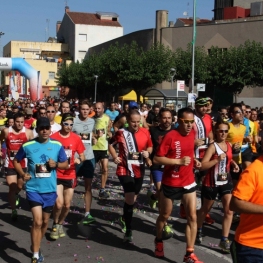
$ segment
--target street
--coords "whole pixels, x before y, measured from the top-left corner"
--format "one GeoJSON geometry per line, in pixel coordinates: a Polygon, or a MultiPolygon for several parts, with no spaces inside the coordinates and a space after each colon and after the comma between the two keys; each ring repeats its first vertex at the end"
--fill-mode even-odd
{"type": "MultiPolygon", "coordinates": [[[[83,195],[84,191],[83,180],[79,178],[79,184],[75,190],[74,198],[72,202],[71,211],[66,220],[64,226],[68,236],[59,239],[55,241],[50,239],[49,235],[52,224],[52,220],[50,220],[48,231],[41,244],[41,250],[45,257],[45,262],[53,263],[88,262],[109,262],[113,263],[118,262],[122,263],[147,262],[155,263],[161,261],[154,256],[154,248],[155,222],[158,214],[157,209],[153,210],[149,207],[146,194],[149,187],[149,170],[147,170],[143,186],[134,209],[133,230],[133,238],[134,243],[125,245],[122,241],[123,235],[119,226],[116,221],[122,212],[123,200],[122,190],[115,175],[115,165],[110,160],[108,187],[111,191],[111,196],[109,200],[98,200],[98,189],[100,182],[100,173],[97,165],[96,174],[93,184],[93,200],[91,212],[92,216],[96,218],[96,223],[90,226],[83,226],[80,221],[83,217],[84,210],[83,195]]],[[[30,251],[30,229],[32,221],[24,190],[20,191],[20,204],[18,212],[19,217],[17,222],[12,222],[10,214],[11,211],[7,202],[7,196],[8,188],[5,182],[5,178],[1,175],[0,180],[0,244],[1,248],[0,252],[1,262],[16,263],[25,263],[30,262],[32,255],[30,251]]],[[[195,252],[199,259],[207,263],[217,263],[232,262],[230,255],[222,252],[218,247],[219,240],[221,236],[221,223],[222,215],[220,202],[216,202],[210,214],[217,222],[212,225],[204,225],[204,240],[201,246],[196,245],[195,252]]],[[[182,262],[185,251],[185,242],[184,233],[186,220],[179,218],[179,202],[175,202],[173,212],[169,221],[172,225],[175,233],[173,238],[164,241],[164,248],[165,258],[160,262],[182,262]]],[[[236,225],[233,225],[229,239],[233,241],[233,236],[236,225]]],[[[197,203],[200,205],[200,198],[197,203]]]]}

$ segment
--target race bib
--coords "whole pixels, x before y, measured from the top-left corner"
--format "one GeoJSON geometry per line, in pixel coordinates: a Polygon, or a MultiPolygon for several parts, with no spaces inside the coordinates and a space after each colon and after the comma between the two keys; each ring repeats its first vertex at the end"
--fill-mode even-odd
{"type": "Polygon", "coordinates": [[[14,158],[17,153],[17,151],[10,151],[10,160],[14,160],[14,158]]]}
{"type": "Polygon", "coordinates": [[[143,164],[143,157],[141,153],[139,152],[129,152],[128,155],[128,164],[143,164]]]}
{"type": "Polygon", "coordinates": [[[48,164],[36,164],[35,167],[35,173],[36,177],[40,178],[44,178],[52,176],[51,175],[51,169],[46,165],[48,164]]]}
{"type": "Polygon", "coordinates": [[[72,150],[70,149],[65,149],[65,151],[68,161],[68,166],[70,166],[70,162],[72,155],[72,150]]]}
{"type": "Polygon", "coordinates": [[[80,135],[81,139],[84,144],[91,144],[91,136],[92,138],[91,133],[80,133],[80,135]]]}

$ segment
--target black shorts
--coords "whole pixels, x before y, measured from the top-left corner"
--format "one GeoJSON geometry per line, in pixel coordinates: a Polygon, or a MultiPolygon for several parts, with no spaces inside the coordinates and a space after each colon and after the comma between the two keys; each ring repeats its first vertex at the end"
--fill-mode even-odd
{"type": "Polygon", "coordinates": [[[232,180],[238,180],[242,172],[242,165],[240,164],[238,164],[239,168],[239,172],[237,173],[236,173],[232,171],[230,171],[230,173],[232,180]]]}
{"type": "Polygon", "coordinates": [[[109,158],[108,151],[106,150],[95,150],[93,151],[96,163],[103,159],[107,159],[109,158]]]}
{"type": "Polygon", "coordinates": [[[202,186],[201,193],[203,198],[210,200],[215,200],[218,193],[220,196],[221,197],[227,194],[231,194],[233,189],[233,185],[232,182],[229,182],[229,183],[216,187],[214,187],[202,186]]]}
{"type": "Polygon", "coordinates": [[[77,186],[77,182],[76,178],[74,179],[61,179],[57,178],[57,185],[62,185],[67,188],[73,188],[73,189],[77,186]]]}
{"type": "MultiPolygon", "coordinates": [[[[21,177],[16,171],[14,168],[5,168],[5,176],[8,176],[17,175],[17,178],[20,179],[21,177]]],[[[22,168],[25,173],[27,170],[27,168],[22,168]]]]}
{"type": "Polygon", "coordinates": [[[136,178],[129,176],[118,176],[120,183],[122,186],[124,190],[124,193],[130,193],[134,192],[136,196],[137,195],[138,195],[141,189],[143,182],[143,177],[137,178],[136,178]]]}
{"type": "Polygon", "coordinates": [[[253,156],[251,147],[248,147],[245,151],[241,153],[242,160],[242,164],[244,162],[252,162],[253,160],[253,156]]]}
{"type": "Polygon", "coordinates": [[[162,184],[161,187],[160,191],[162,191],[165,197],[170,199],[173,200],[181,200],[184,194],[186,194],[191,193],[196,191],[196,186],[193,187],[189,189],[186,189],[182,187],[173,187],[162,184]]]}

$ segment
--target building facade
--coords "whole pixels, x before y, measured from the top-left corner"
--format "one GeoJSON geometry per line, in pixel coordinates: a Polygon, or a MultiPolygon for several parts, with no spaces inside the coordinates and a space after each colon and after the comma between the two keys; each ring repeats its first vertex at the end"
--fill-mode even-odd
{"type": "MultiPolygon", "coordinates": [[[[59,89],[56,82],[57,73],[63,62],[67,60],[69,56],[68,48],[68,44],[64,44],[51,42],[37,42],[15,41],[10,41],[3,49],[3,56],[9,58],[24,58],[26,62],[30,64],[35,70],[40,71],[42,84],[42,88],[43,96],[59,96],[59,89]]],[[[4,90],[2,89],[3,95],[7,95],[10,82],[10,76],[14,75],[13,73],[5,71],[4,74],[5,77],[4,90]]],[[[27,81],[24,82],[25,89],[21,89],[20,96],[25,97],[29,96],[29,92],[28,88],[29,86],[27,81]]]]}
{"type": "Polygon", "coordinates": [[[70,11],[68,6],[66,6],[64,16],[62,21],[57,21],[57,38],[58,42],[63,43],[67,43],[69,47],[69,53],[73,61],[75,62],[79,61],[80,63],[84,59],[88,50],[92,47],[116,38],[123,36],[123,28],[119,22],[119,17],[116,13],[102,12],[93,13],[73,12],[70,11]]]}

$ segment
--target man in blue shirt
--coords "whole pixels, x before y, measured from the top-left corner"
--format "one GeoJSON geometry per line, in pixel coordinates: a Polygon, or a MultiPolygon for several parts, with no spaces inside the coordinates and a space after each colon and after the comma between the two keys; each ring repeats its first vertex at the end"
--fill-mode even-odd
{"type": "Polygon", "coordinates": [[[23,144],[14,159],[14,166],[16,170],[26,183],[25,185],[27,198],[33,217],[33,222],[31,230],[31,238],[32,242],[31,249],[33,254],[31,263],[36,263],[44,261],[44,258],[40,251],[40,245],[42,237],[44,236],[48,225],[48,221],[57,197],[56,190],[57,186],[56,169],[67,169],[68,165],[67,156],[61,143],[55,140],[50,139],[49,137],[51,133],[51,127],[49,119],[45,117],[40,117],[37,121],[36,126],[36,130],[38,134],[38,137],[23,144]],[[20,164],[20,160],[27,158],[28,164],[28,172],[24,172],[20,164]]]}

